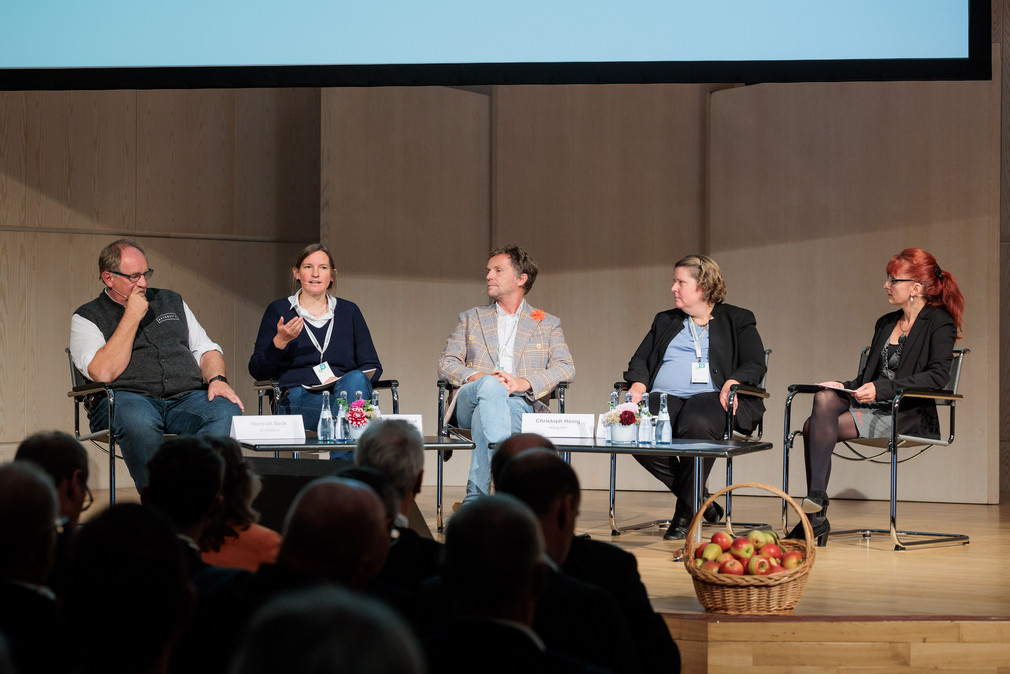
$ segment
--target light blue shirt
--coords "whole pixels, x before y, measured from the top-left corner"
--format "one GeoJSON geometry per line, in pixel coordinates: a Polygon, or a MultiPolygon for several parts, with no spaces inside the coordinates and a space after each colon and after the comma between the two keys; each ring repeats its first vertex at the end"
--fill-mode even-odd
{"type": "MultiPolygon", "coordinates": [[[[692,364],[699,361],[694,338],[690,324],[692,320],[688,317],[684,321],[684,327],[671,341],[666,350],[656,378],[653,384],[652,390],[683,398],[688,398],[699,393],[719,391],[713,384],[709,374],[709,381],[704,384],[692,383],[692,364]]],[[[698,344],[700,348],[701,362],[709,363],[709,330],[695,327],[694,333],[698,338],[698,344]]]]}

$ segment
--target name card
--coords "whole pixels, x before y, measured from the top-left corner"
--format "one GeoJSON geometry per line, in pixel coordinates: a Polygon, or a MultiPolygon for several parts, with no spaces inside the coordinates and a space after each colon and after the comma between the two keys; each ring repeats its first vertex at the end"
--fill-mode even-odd
{"type": "Polygon", "coordinates": [[[248,416],[234,416],[231,423],[230,436],[238,441],[294,439],[305,439],[305,432],[301,415],[250,415],[248,416]]]}
{"type": "Polygon", "coordinates": [[[524,413],[522,419],[522,432],[536,433],[549,438],[592,438],[594,434],[594,414],[589,414],[524,413]]]}
{"type": "Polygon", "coordinates": [[[424,435],[422,424],[422,414],[388,414],[384,413],[377,419],[382,420],[391,420],[400,419],[411,423],[423,437],[424,435]]]}

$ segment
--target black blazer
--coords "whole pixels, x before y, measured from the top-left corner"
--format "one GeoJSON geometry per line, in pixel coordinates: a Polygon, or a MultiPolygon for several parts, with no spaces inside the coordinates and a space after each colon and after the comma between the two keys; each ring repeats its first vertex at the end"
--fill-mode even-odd
{"type": "MultiPolygon", "coordinates": [[[[710,372],[714,386],[721,388],[729,378],[747,385],[758,386],[766,371],[764,347],[756,326],[756,319],[751,311],[731,305],[719,303],[713,307],[709,330],[710,372]]],[[[632,357],[627,370],[622,377],[629,383],[643,383],[651,390],[659,370],[668,345],[683,328],[687,314],[677,308],[656,314],[649,332],[632,357]]],[[[738,428],[749,431],[756,427],[764,411],[763,399],[750,396],[739,396],[735,423],[738,428]]]]}
{"type": "MultiPolygon", "coordinates": [[[[856,378],[842,383],[847,388],[857,388],[868,382],[874,382],[877,401],[891,401],[898,388],[926,388],[943,389],[948,385],[957,330],[952,318],[944,309],[926,305],[920,312],[904,342],[898,368],[893,381],[881,375],[881,353],[902,313],[901,309],[884,315],[877,320],[866,365],[856,378]]],[[[935,403],[931,400],[910,398],[903,401],[900,409],[898,429],[899,433],[939,438],[939,425],[935,403]]]]}

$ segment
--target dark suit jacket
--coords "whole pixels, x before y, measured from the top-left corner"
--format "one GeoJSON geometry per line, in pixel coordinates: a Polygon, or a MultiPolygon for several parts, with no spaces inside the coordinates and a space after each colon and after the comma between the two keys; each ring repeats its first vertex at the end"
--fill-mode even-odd
{"type": "MultiPolygon", "coordinates": [[[[903,344],[899,365],[893,381],[881,375],[881,353],[902,313],[901,309],[884,315],[877,320],[866,365],[856,378],[842,383],[847,388],[856,388],[868,382],[874,382],[877,401],[890,401],[901,387],[944,389],[948,384],[957,330],[952,318],[944,309],[926,305],[920,312],[903,344]]],[[[900,409],[898,429],[900,433],[939,438],[939,424],[935,404],[932,400],[911,398],[903,401],[900,409]]]]}
{"type": "MultiPolygon", "coordinates": [[[[756,327],[756,319],[751,311],[728,304],[718,304],[713,307],[709,331],[710,374],[714,385],[720,389],[728,379],[734,379],[743,384],[758,386],[766,370],[763,344],[756,327]]],[[[651,390],[670,342],[684,327],[685,313],[677,308],[657,313],[649,331],[632,357],[624,377],[629,384],[639,382],[651,390]]],[[[739,396],[735,424],[740,430],[749,431],[755,428],[765,410],[762,399],[749,396],[739,396]]]]}
{"type": "Polygon", "coordinates": [[[71,659],[74,649],[65,647],[70,634],[57,614],[55,601],[40,594],[32,589],[0,579],[0,633],[7,638],[16,670],[21,674],[56,674],[70,670],[72,663],[71,659]]]}
{"type": "Polygon", "coordinates": [[[425,638],[422,643],[428,662],[430,672],[442,674],[469,674],[473,672],[484,672],[488,674],[566,674],[600,672],[606,671],[552,650],[541,650],[529,635],[520,628],[503,622],[473,618],[453,622],[445,626],[447,631],[425,638]]]}
{"type": "Polygon", "coordinates": [[[665,622],[653,609],[645,587],[641,580],[635,556],[609,543],[576,537],[573,541],[567,558],[562,568],[564,573],[574,578],[600,587],[608,591],[615,599],[629,627],[643,670],[647,672],[666,672],[674,674],[680,671],[680,654],[665,622]]]}
{"type": "Polygon", "coordinates": [[[438,572],[442,544],[432,539],[423,537],[410,528],[401,528],[399,536],[393,543],[385,563],[376,580],[411,593],[416,593],[422,582],[438,572]]]}

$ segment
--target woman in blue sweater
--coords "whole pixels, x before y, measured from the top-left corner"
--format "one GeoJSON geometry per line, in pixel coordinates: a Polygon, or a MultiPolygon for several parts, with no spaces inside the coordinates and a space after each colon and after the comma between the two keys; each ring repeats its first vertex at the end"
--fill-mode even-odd
{"type": "Polygon", "coordinates": [[[359,390],[367,400],[372,395],[371,382],[380,379],[382,368],[365,321],[358,307],[350,301],[332,296],[328,292],[335,280],[336,272],[332,255],[324,245],[317,243],[302,249],[292,270],[294,283],[298,288],[292,296],[272,302],[267,308],[263,317],[249,364],[249,372],[257,380],[277,379],[282,391],[277,410],[282,414],[301,414],[306,430],[316,431],[322,403],[322,392],[307,389],[330,381],[335,395],[346,390],[351,401],[359,390]]]}

